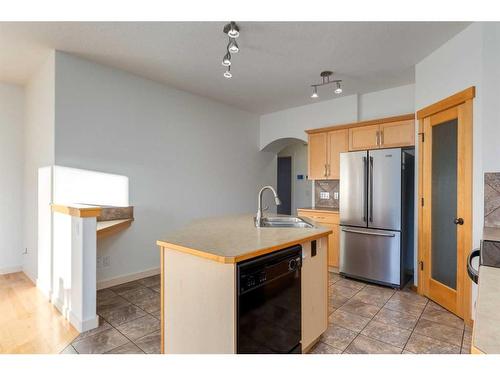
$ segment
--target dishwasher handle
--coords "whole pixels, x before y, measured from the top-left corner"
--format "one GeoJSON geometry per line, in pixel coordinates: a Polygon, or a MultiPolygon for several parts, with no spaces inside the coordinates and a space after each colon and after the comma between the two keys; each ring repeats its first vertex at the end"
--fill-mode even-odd
{"type": "Polygon", "coordinates": [[[386,237],[395,237],[395,234],[393,233],[387,233],[373,232],[369,232],[360,230],[348,229],[343,228],[342,231],[345,232],[353,233],[358,234],[370,235],[386,237]]]}

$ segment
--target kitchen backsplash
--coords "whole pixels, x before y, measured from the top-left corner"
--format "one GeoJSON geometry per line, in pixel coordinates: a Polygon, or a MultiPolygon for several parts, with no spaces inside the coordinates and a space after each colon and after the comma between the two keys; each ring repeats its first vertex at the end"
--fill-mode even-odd
{"type": "Polygon", "coordinates": [[[339,180],[315,180],[315,207],[339,208],[339,180]]]}
{"type": "Polygon", "coordinates": [[[496,172],[494,173],[485,173],[484,176],[484,225],[487,227],[500,227],[500,172],[496,172]]]}

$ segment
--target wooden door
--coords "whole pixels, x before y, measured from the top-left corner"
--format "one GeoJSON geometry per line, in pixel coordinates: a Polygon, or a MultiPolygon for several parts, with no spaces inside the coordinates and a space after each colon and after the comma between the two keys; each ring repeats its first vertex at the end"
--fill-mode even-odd
{"type": "Polygon", "coordinates": [[[380,139],[381,147],[386,148],[396,147],[413,146],[415,143],[415,137],[414,120],[406,120],[404,121],[400,121],[380,124],[380,139]]]}
{"type": "Polygon", "coordinates": [[[328,163],[327,174],[329,179],[340,179],[340,153],[348,151],[349,145],[348,129],[341,130],[328,132],[328,163]]]}
{"type": "Polygon", "coordinates": [[[339,251],[340,243],[339,230],[339,226],[334,223],[331,227],[333,233],[329,235],[328,239],[329,243],[328,261],[328,265],[331,267],[339,268],[339,251]]]}
{"type": "Polygon", "coordinates": [[[327,132],[321,133],[310,134],[308,137],[308,178],[311,180],[316,180],[327,179],[327,132]]]}
{"type": "Polygon", "coordinates": [[[374,149],[379,148],[379,133],[380,127],[378,124],[376,125],[357,127],[349,129],[349,151],[361,150],[374,149]]]}
{"type": "Polygon", "coordinates": [[[419,218],[419,292],[465,320],[471,322],[471,284],[466,271],[467,256],[472,249],[472,96],[465,100],[459,96],[460,101],[452,107],[449,98],[434,105],[435,110],[424,109],[420,111],[419,174],[419,193],[420,197],[419,218]]]}

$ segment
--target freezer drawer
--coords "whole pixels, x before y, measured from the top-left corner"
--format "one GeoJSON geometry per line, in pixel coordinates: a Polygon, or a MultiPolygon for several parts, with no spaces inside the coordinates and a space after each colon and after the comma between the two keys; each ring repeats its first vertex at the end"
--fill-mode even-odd
{"type": "Polygon", "coordinates": [[[400,286],[401,273],[400,270],[400,248],[401,244],[400,237],[400,232],[351,227],[342,226],[340,240],[340,273],[349,276],[356,277],[384,284],[388,284],[396,286],[400,286]]]}

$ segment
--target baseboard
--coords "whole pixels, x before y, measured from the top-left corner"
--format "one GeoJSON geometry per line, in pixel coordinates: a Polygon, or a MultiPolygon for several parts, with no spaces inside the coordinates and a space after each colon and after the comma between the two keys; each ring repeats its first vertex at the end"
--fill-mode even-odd
{"type": "Polygon", "coordinates": [[[0,268],[0,275],[8,274],[13,273],[21,272],[22,270],[22,266],[20,265],[21,266],[17,266],[0,268]]]}
{"type": "Polygon", "coordinates": [[[160,274],[160,266],[155,268],[151,269],[131,274],[124,275],[113,278],[101,280],[97,282],[97,290],[99,290],[115,286],[121,284],[133,281],[147,277],[156,275],[160,274]]]}
{"type": "Polygon", "coordinates": [[[68,305],[64,304],[60,299],[53,295],[51,301],[53,305],[54,305],[64,318],[68,320],[73,327],[79,332],[81,333],[98,327],[99,321],[98,315],[86,320],[82,321],[73,314],[68,305]]]}

